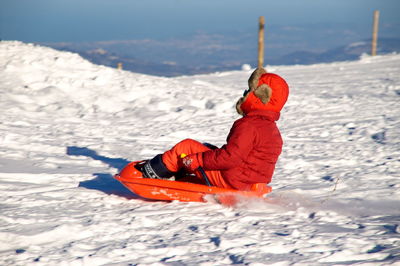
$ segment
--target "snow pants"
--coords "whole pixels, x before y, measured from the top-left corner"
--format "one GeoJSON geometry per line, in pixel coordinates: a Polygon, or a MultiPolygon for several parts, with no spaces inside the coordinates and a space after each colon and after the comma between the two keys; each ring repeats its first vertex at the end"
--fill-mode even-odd
{"type": "MultiPolygon", "coordinates": [[[[192,139],[185,139],[177,144],[169,150],[165,152],[162,156],[162,160],[169,171],[173,172],[177,172],[183,168],[182,162],[180,157],[183,153],[188,155],[191,154],[208,151],[210,148],[199,142],[192,139]]],[[[225,188],[233,188],[224,179],[220,171],[205,171],[206,174],[211,184],[218,187],[225,188]]],[[[199,171],[197,171],[193,174],[195,174],[197,180],[194,180],[195,183],[205,183],[204,179],[199,171]]]]}

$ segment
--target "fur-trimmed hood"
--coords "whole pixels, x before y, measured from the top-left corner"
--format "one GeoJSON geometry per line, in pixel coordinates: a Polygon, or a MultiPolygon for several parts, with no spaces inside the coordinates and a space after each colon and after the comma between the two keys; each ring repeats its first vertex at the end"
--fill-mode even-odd
{"type": "Polygon", "coordinates": [[[282,109],[288,98],[289,93],[289,89],[288,85],[284,79],[278,75],[271,73],[267,73],[264,68],[257,68],[251,75],[248,81],[249,90],[247,90],[242,98],[240,98],[236,105],[237,113],[244,115],[254,110],[268,110],[273,111],[279,113],[282,109]]]}

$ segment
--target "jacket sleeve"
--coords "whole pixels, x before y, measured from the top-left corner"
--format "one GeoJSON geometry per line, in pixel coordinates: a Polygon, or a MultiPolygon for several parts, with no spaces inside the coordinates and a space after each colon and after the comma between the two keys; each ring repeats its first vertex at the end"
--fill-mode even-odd
{"type": "Polygon", "coordinates": [[[228,136],[227,144],[218,149],[212,150],[207,151],[203,153],[203,168],[206,170],[225,170],[233,168],[241,165],[246,159],[253,148],[255,137],[255,129],[252,125],[248,123],[243,119],[238,119],[234,124],[228,136]]]}

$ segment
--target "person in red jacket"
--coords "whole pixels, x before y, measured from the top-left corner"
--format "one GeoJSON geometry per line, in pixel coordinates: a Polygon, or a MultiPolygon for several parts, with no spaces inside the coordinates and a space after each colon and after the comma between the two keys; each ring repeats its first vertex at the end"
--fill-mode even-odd
{"type": "Polygon", "coordinates": [[[144,164],[142,168],[143,176],[147,178],[153,178],[166,179],[176,175],[183,169],[187,172],[192,173],[200,180],[204,179],[199,168],[204,170],[211,184],[218,187],[231,188],[242,190],[249,190],[254,183],[270,183],[272,178],[276,163],[281,152],[283,143],[279,130],[275,122],[279,119],[280,112],[287,100],[289,92],[289,87],[283,78],[276,74],[268,73],[262,68],[257,68],[252,74],[248,81],[249,87],[236,104],[236,109],[243,117],[234,122],[227,139],[227,143],[220,148],[213,147],[191,139],[185,139],[163,154],[159,154],[144,164]]]}

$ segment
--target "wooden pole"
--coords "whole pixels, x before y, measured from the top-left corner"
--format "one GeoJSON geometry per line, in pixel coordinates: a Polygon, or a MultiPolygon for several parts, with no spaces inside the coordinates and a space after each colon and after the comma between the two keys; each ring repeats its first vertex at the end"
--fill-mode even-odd
{"type": "Polygon", "coordinates": [[[122,63],[118,63],[117,65],[117,69],[120,70],[124,69],[123,68],[123,67],[122,63]]]}
{"type": "Polygon", "coordinates": [[[371,56],[376,56],[377,52],[377,43],[378,35],[379,17],[379,10],[376,10],[374,11],[373,26],[372,42],[371,47],[371,56]]]}
{"type": "Polygon", "coordinates": [[[258,43],[258,67],[263,67],[264,63],[264,29],[265,21],[264,16],[260,16],[259,19],[259,24],[258,43]]]}

